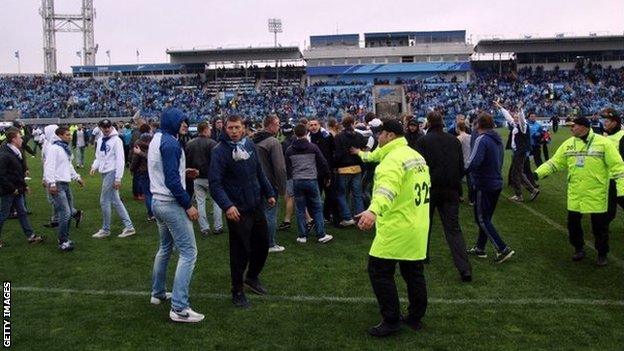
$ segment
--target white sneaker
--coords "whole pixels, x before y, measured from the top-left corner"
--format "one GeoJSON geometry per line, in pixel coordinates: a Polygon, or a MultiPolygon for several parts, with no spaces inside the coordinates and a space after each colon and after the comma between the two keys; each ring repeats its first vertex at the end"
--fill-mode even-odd
{"type": "Polygon", "coordinates": [[[355,225],[355,221],[352,219],[348,220],[343,220],[338,224],[343,227],[350,226],[351,226],[355,225]]]}
{"type": "Polygon", "coordinates": [[[160,305],[160,304],[170,300],[172,296],[172,294],[171,292],[167,292],[165,293],[165,297],[164,299],[152,296],[151,295],[150,302],[151,304],[156,305],[160,305]]]}
{"type": "Polygon", "coordinates": [[[285,247],[279,245],[275,245],[270,247],[269,248],[268,252],[271,253],[283,252],[285,249],[285,247]]]}
{"type": "Polygon", "coordinates": [[[297,243],[303,244],[307,243],[307,238],[305,237],[299,237],[296,239],[297,243]]]}
{"type": "Polygon", "coordinates": [[[328,234],[325,234],[324,236],[318,239],[318,242],[323,244],[328,242],[332,240],[333,238],[333,236],[328,234]]]}
{"type": "Polygon", "coordinates": [[[97,238],[99,239],[107,237],[110,235],[110,232],[105,231],[101,229],[99,231],[92,235],[93,238],[97,238]]]}
{"type": "Polygon", "coordinates": [[[133,228],[125,228],[122,232],[122,233],[118,235],[119,238],[123,238],[131,236],[136,234],[136,230],[133,228]]]}
{"type": "Polygon", "coordinates": [[[524,201],[522,196],[514,195],[508,198],[508,199],[515,202],[522,202],[524,201]]]}
{"type": "Polygon", "coordinates": [[[189,306],[181,311],[177,312],[172,309],[170,310],[169,315],[171,320],[176,322],[191,323],[196,323],[201,321],[206,317],[202,314],[193,311],[189,306]]]}

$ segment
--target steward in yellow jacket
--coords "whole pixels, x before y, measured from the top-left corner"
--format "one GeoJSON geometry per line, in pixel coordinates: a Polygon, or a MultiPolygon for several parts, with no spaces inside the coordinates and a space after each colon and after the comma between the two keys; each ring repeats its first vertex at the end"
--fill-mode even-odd
{"type": "MultiPolygon", "coordinates": [[[[612,108],[606,108],[600,113],[604,121],[605,136],[614,143],[614,144],[624,160],[624,132],[621,127],[621,123],[622,123],[620,114],[612,108]]],[[[609,187],[609,200],[608,209],[609,223],[615,218],[618,204],[624,210],[624,198],[620,197],[620,198],[617,197],[616,184],[612,178],[609,187]]]]}
{"type": "Polygon", "coordinates": [[[540,180],[558,171],[567,168],[568,172],[567,180],[568,186],[567,198],[569,239],[575,250],[572,260],[579,261],[585,258],[583,232],[581,221],[583,214],[591,214],[592,231],[595,237],[595,247],[598,253],[597,265],[602,266],[607,265],[608,241],[608,196],[609,182],[611,178],[615,179],[618,198],[624,195],[624,162],[613,142],[603,136],[595,134],[590,128],[590,121],[585,117],[577,117],[573,122],[571,129],[573,136],[564,142],[558,149],[553,157],[537,169],[535,173],[540,180]]]}
{"type": "MultiPolygon", "coordinates": [[[[376,223],[376,234],[369,253],[368,271],[372,286],[378,301],[383,319],[381,323],[369,329],[369,333],[374,336],[387,336],[399,330],[401,323],[400,305],[394,279],[396,264],[399,264],[401,274],[408,287],[409,315],[401,320],[414,330],[421,329],[421,320],[425,313],[427,304],[427,296],[425,279],[423,273],[423,261],[426,255],[429,221],[429,199],[430,181],[429,170],[423,157],[408,146],[401,123],[395,120],[384,121],[379,137],[379,149],[374,154],[374,158],[380,162],[375,171],[374,184],[371,203],[368,209],[360,214],[359,227],[364,230],[371,229],[376,223]]],[[[371,154],[358,153],[365,158],[371,154]]]]}

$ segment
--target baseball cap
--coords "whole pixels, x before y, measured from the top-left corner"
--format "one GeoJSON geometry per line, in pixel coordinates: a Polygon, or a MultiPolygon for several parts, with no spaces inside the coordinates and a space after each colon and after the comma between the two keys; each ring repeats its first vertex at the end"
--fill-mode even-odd
{"type": "Polygon", "coordinates": [[[620,115],[615,109],[611,108],[607,108],[603,110],[600,113],[602,117],[606,119],[610,119],[616,121],[616,122],[621,124],[621,117],[620,115]]]}

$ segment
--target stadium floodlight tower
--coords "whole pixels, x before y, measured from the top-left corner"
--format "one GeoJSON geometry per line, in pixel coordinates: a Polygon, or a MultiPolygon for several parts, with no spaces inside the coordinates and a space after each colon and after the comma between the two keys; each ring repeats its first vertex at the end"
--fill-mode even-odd
{"type": "Polygon", "coordinates": [[[81,32],[83,36],[82,64],[86,65],[95,65],[95,58],[97,51],[97,47],[94,42],[94,26],[95,10],[93,6],[93,0],[82,0],[82,9],[80,14],[56,14],[54,7],[54,0],[42,0],[42,5],[39,12],[43,20],[44,54],[44,73],[49,74],[53,74],[57,72],[56,48],[56,32],[81,32]]]}
{"type": "Polygon", "coordinates": [[[274,34],[274,46],[277,47],[277,33],[281,33],[283,32],[281,19],[275,18],[269,18],[268,21],[268,28],[269,32],[274,34]]]}

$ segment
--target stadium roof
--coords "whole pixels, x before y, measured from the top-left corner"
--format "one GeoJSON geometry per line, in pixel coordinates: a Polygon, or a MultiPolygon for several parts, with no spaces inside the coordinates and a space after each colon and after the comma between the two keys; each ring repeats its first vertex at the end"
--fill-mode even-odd
{"type": "Polygon", "coordinates": [[[475,48],[475,52],[482,54],[487,53],[542,53],[555,52],[578,51],[622,50],[624,47],[624,35],[615,35],[613,36],[599,36],[565,37],[535,38],[513,39],[491,39],[479,41],[475,48]]]}
{"type": "Polygon", "coordinates": [[[157,64],[136,64],[114,65],[84,66],[71,66],[73,74],[84,73],[103,73],[126,72],[147,72],[170,71],[178,71],[204,69],[204,63],[181,64],[159,63],[157,64]]]}
{"type": "Polygon", "coordinates": [[[298,47],[294,46],[289,46],[285,47],[227,48],[207,49],[177,50],[168,50],[166,51],[170,58],[171,63],[181,63],[200,62],[211,63],[255,61],[282,60],[300,60],[303,56],[298,47]]]}
{"type": "Polygon", "coordinates": [[[330,66],[312,67],[308,66],[306,70],[309,76],[329,75],[333,75],[386,74],[409,73],[458,72],[470,71],[470,62],[437,62],[435,63],[408,63],[386,64],[368,64],[350,65],[330,66]]]}
{"type": "Polygon", "coordinates": [[[364,33],[365,39],[381,39],[403,37],[409,36],[417,38],[423,38],[447,36],[458,36],[465,37],[466,30],[453,30],[451,31],[414,31],[392,32],[380,32],[364,33]]]}

